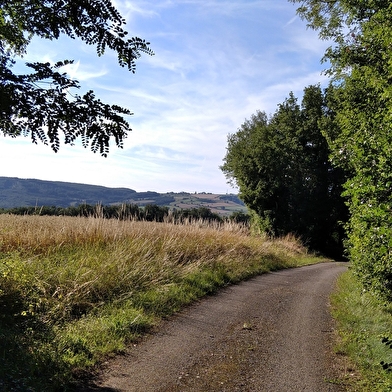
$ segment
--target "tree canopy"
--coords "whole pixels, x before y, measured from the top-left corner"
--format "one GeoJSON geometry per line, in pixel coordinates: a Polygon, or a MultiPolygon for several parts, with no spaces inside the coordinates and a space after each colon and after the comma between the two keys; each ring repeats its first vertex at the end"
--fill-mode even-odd
{"type": "Polygon", "coordinates": [[[332,159],[335,165],[348,169],[351,174],[345,185],[345,195],[348,199],[350,218],[347,228],[348,232],[348,250],[354,269],[366,288],[370,289],[387,299],[392,301],[392,125],[392,47],[392,3],[388,0],[342,0],[338,1],[290,0],[301,3],[298,13],[308,21],[310,26],[320,32],[321,38],[332,39],[332,44],[324,56],[332,64],[329,71],[335,85],[334,108],[336,115],[336,127],[333,133],[326,132],[332,153],[332,159]]]}
{"type": "Polygon", "coordinates": [[[99,56],[103,55],[107,49],[116,51],[119,65],[135,73],[135,61],[144,53],[153,55],[148,42],[137,37],[127,38],[128,32],[124,29],[125,21],[109,0],[49,0],[44,2],[36,0],[0,0],[0,131],[5,135],[13,137],[30,135],[33,142],[41,141],[57,152],[61,144],[60,134],[63,133],[64,143],[71,144],[80,137],[84,147],[90,146],[93,152],[99,151],[104,157],[108,153],[110,140],[114,139],[116,145],[121,148],[124,140],[131,129],[124,116],[132,114],[128,109],[103,103],[90,91],[83,95],[70,94],[70,89],[79,88],[79,82],[70,78],[66,73],[62,72],[62,67],[73,60],[63,59],[53,64],[36,62],[26,64],[32,71],[27,74],[16,74],[13,70],[16,59],[27,53],[29,43],[34,36],[44,39],[54,40],[63,35],[82,40],[88,45],[94,45],[99,56]]]}
{"type": "Polygon", "coordinates": [[[332,167],[328,159],[329,151],[325,137],[322,135],[319,124],[322,119],[328,125],[327,92],[323,93],[318,85],[305,88],[301,106],[292,93],[278,108],[274,115],[270,118],[263,112],[258,112],[245,122],[235,134],[229,135],[227,152],[221,169],[230,181],[239,187],[240,196],[248,207],[256,214],[262,229],[273,235],[282,235],[294,233],[302,238],[310,247],[326,254],[341,257],[343,230],[338,221],[346,219],[348,213],[340,196],[344,179],[343,171],[332,167]]]}

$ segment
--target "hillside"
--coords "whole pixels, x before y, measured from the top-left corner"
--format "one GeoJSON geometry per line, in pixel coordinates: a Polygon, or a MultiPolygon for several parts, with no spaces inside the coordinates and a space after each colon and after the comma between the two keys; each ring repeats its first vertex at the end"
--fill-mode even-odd
{"type": "Polygon", "coordinates": [[[205,207],[209,209],[213,212],[223,216],[231,215],[234,212],[240,211],[246,213],[247,209],[242,201],[238,197],[237,195],[229,194],[221,195],[223,194],[199,193],[169,193],[174,197],[174,201],[166,205],[172,209],[188,209],[201,207],[205,207]]]}
{"type": "Polygon", "coordinates": [[[208,208],[213,212],[223,215],[229,215],[233,212],[238,211],[246,212],[246,208],[243,203],[236,195],[230,194],[223,195],[207,193],[167,193],[163,194],[151,191],[141,192],[126,188],[112,188],[101,186],[55,181],[48,181],[33,179],[23,179],[12,177],[0,177],[0,208],[7,208],[33,206],[49,206],[66,207],[84,204],[94,205],[99,203],[103,205],[111,205],[124,203],[141,205],[154,204],[162,206],[167,206],[172,209],[184,209],[204,207],[208,208]]]}

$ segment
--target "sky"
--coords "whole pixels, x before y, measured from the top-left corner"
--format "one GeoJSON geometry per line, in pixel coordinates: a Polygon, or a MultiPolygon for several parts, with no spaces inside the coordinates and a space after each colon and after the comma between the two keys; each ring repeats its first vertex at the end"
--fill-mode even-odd
{"type": "Polygon", "coordinates": [[[135,75],[120,67],[114,52],[107,51],[103,56],[97,57],[95,48],[63,36],[57,41],[33,39],[22,61],[46,61],[53,62],[71,58],[75,62],[66,69],[70,76],[80,81],[81,87],[79,94],[92,89],[104,103],[116,104],[130,109],[134,114],[128,118],[132,129],[121,150],[113,142],[107,159],[84,148],[78,142],[75,146],[61,145],[59,153],[54,153],[49,146],[32,144],[30,139],[22,137],[14,138],[0,136],[0,176],[27,178],[129,188],[139,191],[184,192],[238,193],[238,189],[229,185],[220,168],[226,153],[228,135],[235,133],[246,120],[259,110],[271,115],[292,91],[300,101],[304,87],[313,84],[326,85],[327,79],[323,72],[327,65],[320,63],[328,43],[319,40],[316,32],[306,28],[306,23],[296,15],[296,5],[284,0],[117,0],[112,2],[128,22],[125,28],[131,37],[137,36],[151,43],[155,56],[143,55],[137,62],[135,75]]]}

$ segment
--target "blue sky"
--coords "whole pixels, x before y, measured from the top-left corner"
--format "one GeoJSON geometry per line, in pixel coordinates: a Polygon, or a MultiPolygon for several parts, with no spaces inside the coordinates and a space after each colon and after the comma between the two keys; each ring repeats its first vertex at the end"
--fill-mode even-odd
{"type": "Polygon", "coordinates": [[[92,89],[102,101],[128,107],[135,114],[128,119],[133,130],[125,141],[124,149],[119,149],[113,145],[108,157],[104,158],[77,144],[73,147],[62,145],[56,155],[48,146],[32,144],[29,138],[13,139],[0,136],[0,176],[4,176],[83,183],[113,187],[126,187],[139,191],[237,193],[230,186],[219,168],[225,155],[228,135],[236,132],[243,122],[259,109],[271,115],[292,90],[299,99],[305,86],[318,83],[325,85],[326,77],[321,73],[325,67],[320,61],[328,44],[319,40],[316,33],[306,28],[306,23],[296,16],[296,6],[285,0],[115,0],[114,4],[127,20],[126,28],[132,36],[138,36],[149,41],[155,53],[152,57],[145,55],[137,61],[136,75],[119,67],[114,53],[109,52],[98,58],[94,47],[89,47],[81,42],[64,37],[57,41],[33,40],[24,61],[55,61],[74,58],[75,63],[67,68],[69,74],[80,81],[83,91],[92,89]]]}

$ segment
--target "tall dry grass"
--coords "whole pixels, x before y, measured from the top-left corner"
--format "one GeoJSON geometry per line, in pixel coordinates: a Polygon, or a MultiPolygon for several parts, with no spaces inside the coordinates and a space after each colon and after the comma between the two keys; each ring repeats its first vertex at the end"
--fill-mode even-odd
{"type": "Polygon", "coordinates": [[[270,240],[266,238],[250,236],[246,227],[229,223],[221,225],[197,221],[182,225],[167,223],[109,220],[89,218],[24,216],[0,215],[0,249],[2,261],[0,268],[3,286],[20,292],[21,297],[29,300],[27,311],[31,313],[44,309],[47,317],[64,320],[68,320],[109,301],[133,297],[136,293],[179,282],[187,276],[209,269],[224,269],[229,283],[266,270],[296,265],[301,258],[305,263],[310,261],[305,248],[293,237],[270,240]]]}
{"type": "MultiPolygon", "coordinates": [[[[22,366],[35,375],[39,369],[47,380],[49,371],[56,375],[58,383],[51,381],[51,385],[60,385],[76,368],[83,369],[100,361],[106,355],[124,349],[129,342],[164,316],[168,315],[206,294],[212,293],[222,286],[242,280],[263,272],[320,261],[307,253],[305,248],[293,237],[272,240],[261,236],[252,236],[246,227],[233,224],[210,224],[200,221],[183,224],[109,220],[89,218],[0,215],[0,308],[5,309],[4,320],[18,332],[7,340],[16,362],[12,369],[22,366]],[[19,341],[25,355],[19,356],[15,354],[14,340],[19,341]]],[[[4,376],[16,381],[10,375],[14,370],[3,368],[4,376]]],[[[0,325],[0,333],[7,337],[10,330],[2,331],[0,325]]]]}

